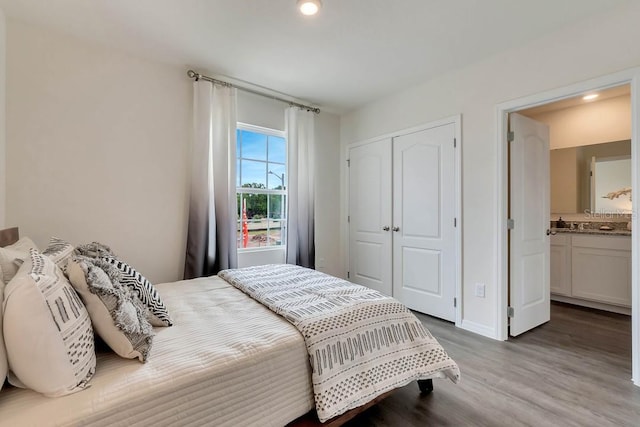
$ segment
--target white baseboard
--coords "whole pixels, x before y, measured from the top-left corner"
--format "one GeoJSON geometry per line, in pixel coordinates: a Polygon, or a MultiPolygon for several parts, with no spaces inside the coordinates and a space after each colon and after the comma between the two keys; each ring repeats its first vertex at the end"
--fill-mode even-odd
{"type": "Polygon", "coordinates": [[[480,324],[469,320],[463,319],[460,327],[465,330],[496,340],[501,340],[497,337],[495,328],[480,324]]]}

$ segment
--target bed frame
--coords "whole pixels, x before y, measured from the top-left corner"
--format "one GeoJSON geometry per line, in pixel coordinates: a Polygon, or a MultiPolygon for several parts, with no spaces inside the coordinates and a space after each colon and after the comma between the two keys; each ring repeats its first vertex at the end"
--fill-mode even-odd
{"type": "MultiPolygon", "coordinates": [[[[342,425],[381,401],[397,390],[391,390],[375,398],[369,402],[323,423],[319,421],[314,410],[288,424],[288,427],[337,427],[342,425]]],[[[19,237],[19,228],[0,229],[0,247],[10,245],[18,241],[19,237]]],[[[417,382],[421,393],[426,395],[433,391],[433,382],[431,378],[426,380],[418,380],[417,382]]]]}
{"type": "MultiPolygon", "coordinates": [[[[397,390],[391,390],[375,398],[369,402],[363,405],[353,409],[343,414],[322,423],[318,419],[314,410],[304,416],[297,419],[287,425],[287,427],[337,427],[342,425],[381,401],[395,392],[397,390]]],[[[425,395],[431,393],[433,390],[433,381],[431,378],[426,380],[417,380],[421,393],[425,395]]]]}

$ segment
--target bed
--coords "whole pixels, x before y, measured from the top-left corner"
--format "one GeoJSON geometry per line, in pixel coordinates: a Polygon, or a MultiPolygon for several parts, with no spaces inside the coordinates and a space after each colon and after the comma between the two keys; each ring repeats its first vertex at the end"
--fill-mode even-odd
{"type": "MultiPolygon", "coordinates": [[[[166,328],[154,328],[155,336],[151,355],[145,364],[124,359],[109,351],[97,351],[96,370],[89,387],[80,392],[57,398],[49,398],[30,390],[17,388],[6,384],[0,392],[0,425],[42,426],[49,425],[155,425],[214,425],[218,426],[263,425],[281,426],[313,423],[314,399],[311,368],[304,338],[293,325],[218,276],[155,285],[173,318],[174,326],[166,328]]],[[[328,421],[325,425],[339,425],[387,395],[388,391],[373,397],[369,402],[328,421]]],[[[17,240],[17,230],[0,230],[0,247],[17,240]]],[[[423,393],[432,390],[431,380],[424,378],[419,384],[423,393]]]]}

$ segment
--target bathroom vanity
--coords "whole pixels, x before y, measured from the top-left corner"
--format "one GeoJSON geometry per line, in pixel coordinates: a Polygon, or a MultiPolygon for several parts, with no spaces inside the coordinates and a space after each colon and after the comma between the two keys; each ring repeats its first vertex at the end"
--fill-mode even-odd
{"type": "Polygon", "coordinates": [[[583,230],[553,229],[550,248],[551,299],[630,315],[631,299],[631,231],[617,229],[606,231],[587,229],[583,230]]]}

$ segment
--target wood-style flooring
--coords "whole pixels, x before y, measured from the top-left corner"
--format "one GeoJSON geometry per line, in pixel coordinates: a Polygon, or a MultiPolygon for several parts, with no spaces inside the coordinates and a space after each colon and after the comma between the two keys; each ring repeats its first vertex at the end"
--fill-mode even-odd
{"type": "Polygon", "coordinates": [[[454,384],[448,380],[434,380],[434,392],[421,397],[416,383],[410,384],[350,421],[346,426],[596,426],[640,426],[640,389],[631,383],[631,317],[552,302],[551,321],[529,332],[505,342],[494,341],[456,328],[453,324],[420,314],[418,316],[460,367],[462,375],[460,383],[454,384]]]}

